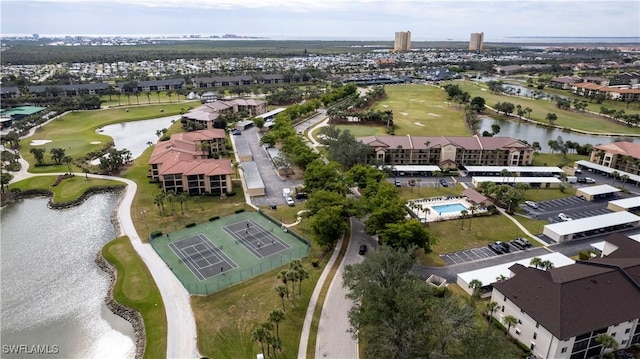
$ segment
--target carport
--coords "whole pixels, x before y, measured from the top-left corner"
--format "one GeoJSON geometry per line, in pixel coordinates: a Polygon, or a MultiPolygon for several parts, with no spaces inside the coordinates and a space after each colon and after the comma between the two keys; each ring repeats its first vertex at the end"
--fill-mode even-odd
{"type": "Polygon", "coordinates": [[[533,188],[559,188],[561,184],[561,180],[557,178],[553,177],[512,177],[476,176],[472,178],[472,183],[474,187],[478,188],[482,182],[491,182],[501,184],[506,184],[514,186],[519,183],[524,183],[528,185],[533,188]]]}
{"type": "Polygon", "coordinates": [[[440,167],[433,165],[395,165],[391,167],[392,174],[395,176],[432,176],[434,172],[442,171],[440,167]]]}
{"type": "Polygon", "coordinates": [[[627,198],[611,201],[609,201],[607,208],[613,211],[626,211],[633,212],[640,211],[640,196],[635,197],[627,198]]]}
{"type": "Polygon", "coordinates": [[[243,162],[240,167],[242,168],[242,172],[247,188],[247,193],[251,196],[265,196],[265,186],[257,166],[256,162],[243,162]]]}
{"type": "Polygon", "coordinates": [[[251,120],[244,120],[236,123],[235,129],[242,131],[247,129],[253,126],[254,124],[255,123],[251,120]]]}
{"type": "Polygon", "coordinates": [[[637,186],[640,184],[640,175],[630,173],[617,169],[594,163],[584,160],[579,160],[574,162],[576,166],[582,169],[586,168],[596,173],[609,175],[610,177],[613,172],[617,172],[619,176],[628,175],[628,182],[633,183],[637,186]]]}
{"type": "Polygon", "coordinates": [[[633,227],[638,227],[640,224],[640,217],[629,212],[623,211],[621,212],[616,212],[569,221],[545,225],[543,231],[544,235],[559,243],[566,242],[576,238],[586,237],[598,234],[606,233],[633,227]]]}
{"type": "Polygon", "coordinates": [[[235,136],[234,141],[235,149],[237,153],[238,159],[241,162],[250,162],[254,160],[253,157],[252,152],[248,143],[244,136],[235,136]]]}
{"type": "Polygon", "coordinates": [[[595,185],[597,186],[583,187],[576,190],[576,196],[581,197],[588,201],[592,201],[602,199],[611,198],[615,196],[615,193],[620,192],[620,189],[609,185],[595,185]]]}
{"type": "Polygon", "coordinates": [[[554,177],[554,175],[563,175],[563,170],[558,167],[548,166],[464,166],[468,176],[502,176],[502,171],[507,170],[512,177],[514,175],[524,177],[554,177]]]}
{"type": "MultiPolygon", "coordinates": [[[[469,283],[475,279],[480,281],[483,285],[481,291],[481,297],[487,297],[491,295],[492,288],[492,284],[496,282],[498,278],[503,277],[508,279],[513,275],[509,269],[509,268],[516,263],[526,267],[530,265],[531,260],[533,257],[524,259],[471,271],[457,274],[457,284],[465,291],[471,295],[474,291],[469,287],[469,283]]],[[[575,263],[575,261],[564,255],[558,252],[556,252],[537,256],[542,260],[548,260],[557,268],[575,263]]]]}

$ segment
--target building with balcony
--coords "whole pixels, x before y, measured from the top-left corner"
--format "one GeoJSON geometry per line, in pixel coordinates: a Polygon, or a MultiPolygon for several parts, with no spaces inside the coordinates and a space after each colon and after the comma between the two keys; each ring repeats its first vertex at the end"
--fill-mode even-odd
{"type": "Polygon", "coordinates": [[[408,136],[372,136],[362,137],[357,140],[373,148],[372,154],[367,157],[367,163],[382,165],[434,165],[444,169],[454,169],[467,165],[496,166],[522,166],[531,165],[533,158],[533,148],[518,140],[508,137],[448,136],[428,137],[406,135],[408,136]]]}
{"type": "Polygon", "coordinates": [[[625,141],[621,142],[615,142],[610,144],[594,146],[589,161],[597,164],[608,167],[628,173],[636,175],[640,175],[640,144],[625,141]]]}
{"type": "Polygon", "coordinates": [[[204,105],[191,110],[182,115],[182,121],[190,121],[208,129],[213,129],[215,120],[221,115],[228,113],[244,113],[248,117],[252,118],[267,112],[267,105],[265,101],[253,99],[236,99],[232,100],[218,100],[204,104],[204,105]]]}
{"type": "Polygon", "coordinates": [[[620,348],[627,348],[640,342],[640,257],[640,243],[621,234],[613,234],[606,238],[601,257],[557,268],[542,270],[517,264],[510,266],[510,278],[494,283],[491,300],[499,304],[498,310],[491,315],[502,323],[504,317],[509,315],[517,318],[517,324],[511,327],[509,334],[528,347],[537,358],[550,359],[584,359],[596,356],[606,350],[596,339],[599,334],[611,335],[618,343],[620,348]]]}
{"type": "Polygon", "coordinates": [[[207,129],[205,130],[174,134],[169,140],[160,142],[156,145],[148,163],[151,167],[149,176],[152,181],[160,182],[164,192],[172,191],[176,193],[186,192],[192,195],[210,193],[208,194],[220,195],[232,191],[231,175],[233,174],[233,167],[230,160],[214,159],[209,157],[220,152],[225,149],[225,131],[220,129],[207,129]]]}

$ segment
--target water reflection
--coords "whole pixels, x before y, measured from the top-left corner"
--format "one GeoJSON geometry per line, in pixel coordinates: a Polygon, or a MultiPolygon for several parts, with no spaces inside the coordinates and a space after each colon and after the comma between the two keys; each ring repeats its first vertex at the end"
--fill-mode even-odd
{"type": "MultiPolygon", "coordinates": [[[[0,244],[2,294],[1,323],[1,344],[57,345],[60,351],[57,355],[49,354],[46,358],[130,358],[134,356],[133,330],[130,324],[109,311],[103,302],[108,289],[108,277],[94,263],[94,256],[106,243],[115,237],[113,226],[110,222],[110,216],[117,202],[117,196],[112,194],[93,195],[81,206],[63,210],[52,210],[46,207],[47,199],[42,198],[28,199],[1,209],[1,220],[2,240],[0,244]],[[34,226],[34,218],[39,219],[34,226]]],[[[9,355],[3,351],[3,358],[26,357],[23,355],[9,355]]]]}
{"type": "Polygon", "coordinates": [[[153,119],[120,123],[106,126],[101,129],[101,134],[107,135],[113,138],[115,146],[118,150],[127,149],[131,151],[134,159],[141,155],[148,146],[148,142],[156,143],[159,139],[155,132],[164,128],[168,128],[172,125],[172,121],[178,121],[179,115],[171,116],[153,119]]]}

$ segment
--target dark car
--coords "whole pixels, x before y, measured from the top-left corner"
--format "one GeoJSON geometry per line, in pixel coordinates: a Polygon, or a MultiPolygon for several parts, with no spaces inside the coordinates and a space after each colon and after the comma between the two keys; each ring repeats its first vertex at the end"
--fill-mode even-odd
{"type": "Polygon", "coordinates": [[[448,187],[448,183],[447,180],[443,179],[440,179],[439,181],[442,186],[444,187],[448,187]]]}
{"type": "Polygon", "coordinates": [[[500,242],[502,241],[498,241],[494,243],[502,247],[504,252],[506,253],[510,252],[510,248],[508,243],[500,242]]]}
{"type": "Polygon", "coordinates": [[[240,135],[242,134],[239,130],[235,129],[232,131],[231,130],[232,135],[240,135]]]}
{"type": "Polygon", "coordinates": [[[296,199],[306,199],[308,197],[306,192],[296,192],[296,196],[295,194],[296,199]]]}
{"type": "Polygon", "coordinates": [[[359,254],[361,255],[365,255],[367,251],[367,246],[365,244],[361,244],[359,247],[359,254]]]}
{"type": "Polygon", "coordinates": [[[532,247],[533,245],[527,240],[523,238],[519,237],[518,236],[515,240],[514,238],[514,242],[516,242],[522,246],[526,248],[532,247]]]}
{"type": "Polygon", "coordinates": [[[497,254],[503,254],[504,252],[504,250],[502,246],[494,243],[492,243],[488,245],[489,249],[490,249],[497,254]]]}
{"type": "Polygon", "coordinates": [[[520,250],[524,250],[525,248],[525,247],[515,240],[513,240],[509,242],[510,245],[520,250]]]}

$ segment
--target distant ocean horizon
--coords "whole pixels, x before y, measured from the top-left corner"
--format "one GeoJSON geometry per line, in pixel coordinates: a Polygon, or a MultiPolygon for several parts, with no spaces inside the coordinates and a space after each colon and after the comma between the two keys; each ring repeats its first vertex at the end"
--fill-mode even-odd
{"type": "MultiPolygon", "coordinates": [[[[234,34],[238,38],[230,37],[224,37],[226,34],[37,34],[41,38],[80,37],[109,38],[130,38],[160,40],[251,40],[257,39],[279,41],[374,41],[378,42],[382,41],[393,42],[393,37],[365,36],[296,36],[277,34],[234,34]]],[[[485,37],[484,43],[635,43],[640,44],[640,37],[629,36],[607,37],[563,36],[509,36],[507,37],[485,37]]],[[[411,42],[468,42],[469,38],[452,37],[448,38],[435,37],[429,38],[417,38],[413,37],[411,42]]],[[[3,34],[1,38],[22,37],[30,37],[34,34],[3,34]]]]}

